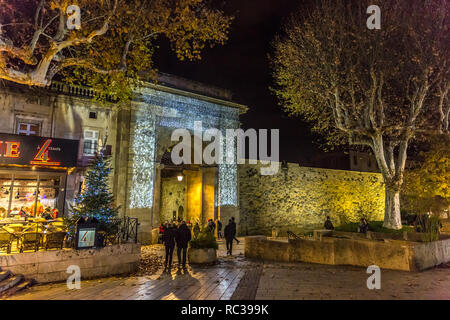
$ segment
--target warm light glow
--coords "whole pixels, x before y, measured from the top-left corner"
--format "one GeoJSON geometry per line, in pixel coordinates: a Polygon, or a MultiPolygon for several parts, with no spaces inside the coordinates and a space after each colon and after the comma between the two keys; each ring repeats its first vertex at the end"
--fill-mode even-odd
{"type": "Polygon", "coordinates": [[[179,182],[183,181],[183,175],[181,174],[180,173],[177,177],[177,178],[179,182]]]}
{"type": "MultiPolygon", "coordinates": [[[[142,97],[145,102],[139,105],[134,116],[136,122],[132,130],[133,134],[132,148],[133,158],[133,175],[130,193],[129,207],[133,209],[140,208],[149,208],[153,206],[153,190],[154,186],[157,137],[157,126],[174,129],[179,128],[194,130],[194,121],[202,121],[203,129],[218,128],[225,134],[225,129],[235,129],[239,127],[239,110],[190,97],[177,95],[153,89],[146,89],[142,97]]],[[[237,205],[237,164],[219,164],[219,175],[218,179],[219,193],[216,205],[237,205]]]]}

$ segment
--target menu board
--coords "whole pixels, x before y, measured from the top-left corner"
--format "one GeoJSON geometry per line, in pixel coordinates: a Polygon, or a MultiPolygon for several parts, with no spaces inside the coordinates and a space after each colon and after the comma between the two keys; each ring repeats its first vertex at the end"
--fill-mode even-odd
{"type": "Polygon", "coordinates": [[[90,227],[85,228],[81,227],[78,228],[77,237],[77,249],[86,249],[93,248],[95,245],[96,232],[96,228],[90,227]]]}

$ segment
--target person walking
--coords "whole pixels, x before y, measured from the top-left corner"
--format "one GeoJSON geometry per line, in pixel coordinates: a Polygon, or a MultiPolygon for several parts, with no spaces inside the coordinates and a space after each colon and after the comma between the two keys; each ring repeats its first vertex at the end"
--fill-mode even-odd
{"type": "Polygon", "coordinates": [[[223,238],[222,233],[222,224],[220,220],[218,218],[217,223],[217,233],[218,239],[222,239],[223,238]]]}
{"type": "Polygon", "coordinates": [[[213,236],[215,233],[216,225],[213,219],[211,219],[211,225],[213,236]]]}
{"type": "Polygon", "coordinates": [[[184,221],[180,222],[180,226],[177,231],[176,240],[177,247],[178,267],[180,268],[182,264],[183,269],[186,268],[186,259],[188,244],[191,239],[191,232],[184,221]],[[181,258],[181,253],[183,253],[182,257],[181,258]]]}
{"type": "Polygon", "coordinates": [[[175,245],[175,239],[177,234],[177,230],[174,226],[174,225],[169,223],[163,234],[163,242],[165,246],[165,269],[169,268],[170,269],[172,265],[173,253],[175,245]]]}
{"type": "Polygon", "coordinates": [[[236,233],[235,225],[233,225],[233,221],[230,219],[228,224],[225,228],[224,231],[225,241],[226,239],[227,255],[232,255],[232,249],[233,241],[235,237],[236,233]]]}
{"type": "Polygon", "coordinates": [[[236,238],[237,228],[236,221],[235,223],[235,219],[233,216],[231,219],[232,224],[234,228],[234,235],[235,233],[234,239],[237,243],[238,244],[241,242],[236,238]]]}

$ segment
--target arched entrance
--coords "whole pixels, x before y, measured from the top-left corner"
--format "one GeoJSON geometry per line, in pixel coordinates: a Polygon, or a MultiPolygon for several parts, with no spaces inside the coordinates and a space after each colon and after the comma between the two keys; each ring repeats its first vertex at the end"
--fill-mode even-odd
{"type": "Polygon", "coordinates": [[[208,219],[217,219],[216,199],[217,195],[217,175],[218,169],[214,166],[192,165],[175,165],[171,160],[170,149],[164,153],[161,159],[160,172],[160,183],[159,222],[183,220],[193,223],[207,224],[208,219]]]}

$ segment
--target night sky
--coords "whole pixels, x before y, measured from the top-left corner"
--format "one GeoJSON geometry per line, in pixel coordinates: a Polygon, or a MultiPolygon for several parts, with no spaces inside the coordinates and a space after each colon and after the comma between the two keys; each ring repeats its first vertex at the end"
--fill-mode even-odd
{"type": "Polygon", "coordinates": [[[306,0],[226,0],[222,8],[227,14],[235,16],[227,45],[205,50],[201,61],[191,62],[180,62],[169,49],[167,43],[162,42],[159,53],[155,60],[157,68],[162,72],[168,73],[231,90],[234,94],[233,101],[249,106],[249,112],[241,117],[243,129],[252,128],[280,129],[280,158],[289,162],[305,163],[311,156],[318,153],[317,138],[312,138],[308,125],[298,118],[290,118],[282,110],[276,98],[269,89],[273,82],[268,55],[272,52],[271,42],[276,34],[280,32],[283,20],[300,7],[304,7],[306,0]]]}

